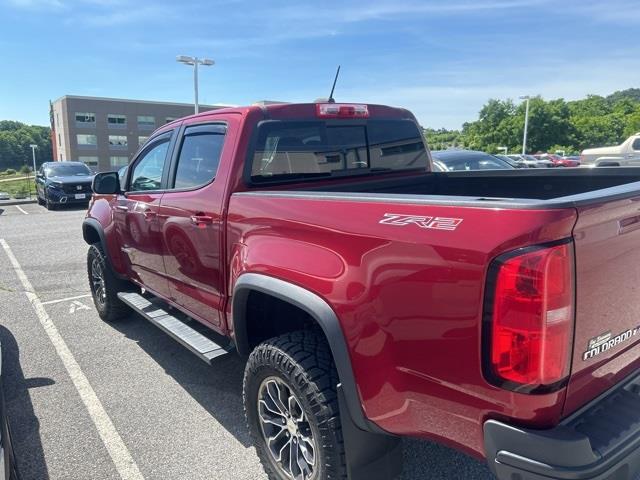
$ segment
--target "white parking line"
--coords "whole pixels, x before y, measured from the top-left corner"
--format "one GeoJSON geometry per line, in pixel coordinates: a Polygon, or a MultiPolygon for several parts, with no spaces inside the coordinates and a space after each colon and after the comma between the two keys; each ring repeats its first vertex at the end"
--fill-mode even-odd
{"type": "Polygon", "coordinates": [[[85,295],[81,295],[70,297],[60,299],[41,302],[42,305],[47,305],[59,303],[78,299],[83,298],[89,297],[92,295],[88,294],[83,294],[85,295]]]}
{"type": "Polygon", "coordinates": [[[10,261],[41,324],[51,341],[56,351],[68,373],[96,428],[108,452],[111,457],[120,476],[124,480],[144,480],[143,476],[115,427],[85,375],[46,311],[43,305],[8,244],[4,239],[0,239],[0,243],[10,261]]]}
{"type": "Polygon", "coordinates": [[[19,211],[26,215],[28,215],[30,214],[18,205],[14,205],[19,211]]]}

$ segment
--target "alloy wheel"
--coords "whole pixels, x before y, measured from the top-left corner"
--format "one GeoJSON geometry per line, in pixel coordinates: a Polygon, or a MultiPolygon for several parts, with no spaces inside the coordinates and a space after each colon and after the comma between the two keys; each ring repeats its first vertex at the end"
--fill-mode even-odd
{"type": "Polygon", "coordinates": [[[94,258],[91,264],[91,281],[95,298],[98,303],[102,306],[104,306],[106,302],[106,291],[104,275],[104,271],[101,260],[98,258],[94,258]]]}
{"type": "Polygon", "coordinates": [[[306,480],[312,477],[316,466],[316,456],[317,448],[311,427],[304,411],[298,399],[291,389],[284,381],[277,377],[268,377],[261,383],[258,393],[258,414],[262,435],[274,462],[286,477],[295,480],[306,480]]]}

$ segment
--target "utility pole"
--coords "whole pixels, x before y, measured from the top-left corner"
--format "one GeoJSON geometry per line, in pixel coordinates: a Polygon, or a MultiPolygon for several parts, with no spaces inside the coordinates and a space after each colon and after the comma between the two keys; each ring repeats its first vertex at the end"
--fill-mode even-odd
{"type": "Polygon", "coordinates": [[[529,108],[530,96],[528,95],[526,96],[521,96],[520,99],[526,100],[525,118],[524,129],[523,140],[522,155],[525,155],[526,153],[527,138],[528,124],[529,108]]]}
{"type": "MultiPolygon", "coordinates": [[[[38,145],[34,144],[30,144],[30,146],[32,150],[33,170],[32,174],[35,179],[36,171],[36,158],[35,151],[38,145]]],[[[29,174],[27,173],[28,186],[29,196],[31,199],[31,183],[29,180],[29,174]]]]}

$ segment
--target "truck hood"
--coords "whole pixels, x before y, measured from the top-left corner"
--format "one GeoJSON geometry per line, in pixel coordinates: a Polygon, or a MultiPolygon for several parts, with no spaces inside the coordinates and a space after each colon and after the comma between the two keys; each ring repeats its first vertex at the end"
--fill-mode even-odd
{"type": "Polygon", "coordinates": [[[94,176],[88,175],[73,175],[71,176],[52,176],[48,179],[53,182],[69,184],[82,183],[91,183],[94,176]]]}

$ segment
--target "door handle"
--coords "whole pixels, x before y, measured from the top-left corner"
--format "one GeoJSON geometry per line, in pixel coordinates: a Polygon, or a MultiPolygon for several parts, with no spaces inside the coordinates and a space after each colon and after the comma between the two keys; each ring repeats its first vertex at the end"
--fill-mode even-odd
{"type": "Polygon", "coordinates": [[[211,216],[203,215],[194,215],[190,217],[192,223],[196,225],[202,225],[211,224],[213,223],[213,219],[211,216]]]}

